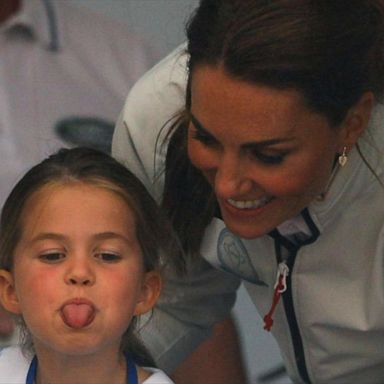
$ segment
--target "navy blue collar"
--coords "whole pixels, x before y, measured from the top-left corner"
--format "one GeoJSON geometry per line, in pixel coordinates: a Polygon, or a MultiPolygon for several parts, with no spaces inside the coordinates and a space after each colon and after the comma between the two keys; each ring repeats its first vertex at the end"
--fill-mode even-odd
{"type": "MultiPolygon", "coordinates": [[[[126,356],[127,368],[127,384],[138,384],[138,379],[136,367],[134,360],[128,356],[126,356]]],[[[36,356],[34,356],[32,360],[28,371],[26,380],[26,384],[34,384],[35,382],[37,370],[38,362],[36,356]]]]}

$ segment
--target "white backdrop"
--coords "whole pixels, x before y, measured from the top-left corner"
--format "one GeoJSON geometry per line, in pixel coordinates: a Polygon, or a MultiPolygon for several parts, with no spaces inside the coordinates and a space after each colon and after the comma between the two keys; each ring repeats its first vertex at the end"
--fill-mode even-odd
{"type": "MultiPolygon", "coordinates": [[[[72,2],[76,5],[88,7],[106,14],[115,19],[127,24],[132,31],[144,37],[155,49],[161,58],[184,40],[184,25],[189,15],[198,3],[198,0],[56,0],[72,2]]],[[[276,343],[270,334],[263,330],[263,325],[260,317],[243,288],[241,288],[238,297],[234,312],[239,328],[248,373],[251,384],[262,383],[257,380],[258,376],[280,365],[281,359],[276,343]]],[[[291,382],[285,377],[267,382],[270,384],[286,384],[291,382]]]]}
{"type": "Polygon", "coordinates": [[[184,24],[188,16],[198,3],[198,0],[55,0],[58,1],[66,1],[78,5],[89,7],[109,15],[114,18],[127,24],[132,31],[142,36],[154,46],[162,57],[178,45],[178,43],[184,39],[184,24]]]}

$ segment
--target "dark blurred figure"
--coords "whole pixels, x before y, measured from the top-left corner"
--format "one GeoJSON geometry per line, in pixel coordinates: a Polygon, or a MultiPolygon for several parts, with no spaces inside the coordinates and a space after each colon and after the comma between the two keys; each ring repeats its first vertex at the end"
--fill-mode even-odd
{"type": "MultiPolygon", "coordinates": [[[[59,147],[67,146],[86,145],[109,152],[114,123],[130,87],[157,59],[151,49],[138,37],[130,33],[125,26],[87,10],[69,6],[66,1],[34,0],[1,0],[0,7],[0,155],[1,162],[0,177],[0,205],[18,178],[28,168],[42,159],[59,147]]],[[[0,337],[4,338],[12,332],[13,326],[0,308],[0,337]]]]}

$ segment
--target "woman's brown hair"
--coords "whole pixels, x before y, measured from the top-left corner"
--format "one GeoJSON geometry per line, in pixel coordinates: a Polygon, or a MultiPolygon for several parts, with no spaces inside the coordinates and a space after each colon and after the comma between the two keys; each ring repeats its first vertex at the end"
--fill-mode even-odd
{"type": "Polygon", "coordinates": [[[163,203],[186,250],[193,254],[198,253],[204,230],[217,211],[213,192],[198,170],[188,161],[187,142],[188,112],[191,106],[191,83],[195,68],[201,65],[221,66],[230,77],[252,84],[268,86],[277,89],[293,89],[299,92],[310,109],[325,116],[331,126],[337,129],[349,110],[360,98],[364,92],[372,92],[378,101],[382,100],[384,84],[384,40],[383,5],[381,0],[202,0],[187,25],[187,33],[189,61],[188,65],[189,75],[186,98],[185,111],[174,125],[171,132],[166,161],[164,198],[163,203]]]}

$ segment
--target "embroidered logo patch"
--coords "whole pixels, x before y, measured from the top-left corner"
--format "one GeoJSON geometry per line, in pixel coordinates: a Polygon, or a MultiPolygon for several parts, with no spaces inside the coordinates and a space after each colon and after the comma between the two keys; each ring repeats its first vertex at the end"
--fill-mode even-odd
{"type": "Polygon", "coordinates": [[[251,262],[247,251],[241,240],[226,229],[225,227],[219,235],[218,244],[218,256],[222,269],[234,274],[243,279],[254,284],[266,286],[266,284],[260,279],[251,262]]]}

